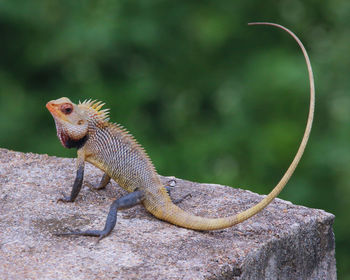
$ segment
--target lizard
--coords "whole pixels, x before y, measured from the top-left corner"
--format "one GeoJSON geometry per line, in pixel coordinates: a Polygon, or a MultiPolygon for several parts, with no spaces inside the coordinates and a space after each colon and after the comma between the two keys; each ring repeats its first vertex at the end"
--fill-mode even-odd
{"type": "Polygon", "coordinates": [[[219,218],[208,218],[195,215],[185,211],[175,204],[171,199],[168,187],[161,183],[159,176],[150,158],[145,150],[127,130],[119,124],[109,121],[109,109],[101,109],[106,104],[95,100],[86,100],[75,104],[66,97],[50,101],[46,105],[55,122],[58,137],[62,145],[66,148],[77,148],[76,175],[70,195],[61,197],[58,201],[67,202],[74,202],[81,189],[84,175],[84,163],[89,162],[103,171],[104,175],[98,188],[103,188],[111,178],[129,193],[112,202],[103,230],[80,230],[57,233],[57,235],[73,235],[94,236],[98,237],[98,241],[110,234],[116,224],[118,210],[132,207],[141,203],[149,212],[157,218],[178,226],[194,230],[217,230],[227,228],[242,222],[264,209],[282,190],[292,175],[301,158],[309,138],[313,120],[315,101],[315,92],[313,76],[310,60],[303,44],[293,32],[279,24],[264,22],[255,22],[248,25],[269,25],[280,28],[290,34],[298,44],[303,53],[307,65],[310,88],[310,99],[307,123],[302,140],[293,160],[289,167],[273,190],[258,203],[245,211],[231,216],[219,218]]]}

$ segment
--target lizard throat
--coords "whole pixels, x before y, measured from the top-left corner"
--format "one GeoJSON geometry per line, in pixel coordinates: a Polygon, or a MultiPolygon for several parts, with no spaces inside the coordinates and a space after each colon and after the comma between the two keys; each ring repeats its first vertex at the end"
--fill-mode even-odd
{"type": "Polygon", "coordinates": [[[69,138],[65,141],[64,146],[67,148],[75,148],[79,149],[84,146],[84,145],[88,139],[88,135],[85,135],[84,137],[78,140],[74,140],[69,138]]]}
{"type": "Polygon", "coordinates": [[[57,121],[55,120],[57,135],[61,143],[64,147],[69,149],[72,148],[76,148],[78,149],[84,146],[84,145],[88,139],[88,135],[86,135],[79,139],[74,139],[69,136],[63,128],[61,124],[57,121]]]}

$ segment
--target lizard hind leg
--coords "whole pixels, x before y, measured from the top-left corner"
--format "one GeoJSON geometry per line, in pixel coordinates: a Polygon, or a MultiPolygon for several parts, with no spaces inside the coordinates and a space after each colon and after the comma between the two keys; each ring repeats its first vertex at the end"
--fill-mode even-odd
{"type": "MultiPolygon", "coordinates": [[[[188,193],[182,197],[178,199],[172,199],[172,201],[174,204],[178,204],[182,202],[184,200],[189,197],[192,197],[191,193],[188,193]]],[[[174,187],[176,183],[175,179],[170,182],[175,182],[174,184],[171,184],[171,183],[167,186],[165,186],[165,188],[169,195],[170,195],[171,192],[173,187],[174,187]]]]}
{"type": "Polygon", "coordinates": [[[81,235],[79,236],[93,236],[98,237],[98,243],[102,239],[110,234],[116,224],[117,218],[117,211],[123,209],[127,209],[132,207],[138,204],[140,204],[143,199],[144,195],[141,191],[135,191],[115,200],[111,205],[106,221],[105,226],[103,230],[96,230],[74,231],[59,233],[55,233],[56,236],[81,235]]]}

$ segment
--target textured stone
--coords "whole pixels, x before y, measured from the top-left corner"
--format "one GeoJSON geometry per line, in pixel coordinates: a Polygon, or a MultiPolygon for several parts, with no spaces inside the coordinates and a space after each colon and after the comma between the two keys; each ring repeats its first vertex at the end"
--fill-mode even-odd
{"type": "MultiPolygon", "coordinates": [[[[0,279],[7,279],[269,279],[336,279],[334,238],[332,227],[334,216],[323,211],[294,205],[289,202],[277,199],[264,210],[247,221],[228,229],[209,232],[200,232],[180,228],[154,218],[141,205],[119,213],[116,229],[97,245],[94,237],[57,237],[52,233],[75,229],[99,229],[103,227],[111,202],[125,193],[113,182],[104,190],[92,191],[85,185],[75,203],[65,204],[56,202],[62,191],[69,193],[75,176],[75,164],[73,159],[50,157],[46,155],[27,154],[0,149],[0,279]]],[[[177,179],[177,186],[171,195],[176,199],[189,192],[193,195],[180,204],[181,208],[199,215],[217,217],[237,213],[257,203],[263,197],[248,191],[212,184],[201,184],[177,179]]],[[[96,185],[103,173],[87,163],[85,180],[96,185]]]]}

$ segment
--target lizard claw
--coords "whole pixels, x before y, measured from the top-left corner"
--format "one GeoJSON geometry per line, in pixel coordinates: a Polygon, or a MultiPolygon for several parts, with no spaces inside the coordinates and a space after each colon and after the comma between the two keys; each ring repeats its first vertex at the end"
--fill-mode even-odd
{"type": "Polygon", "coordinates": [[[91,191],[101,196],[101,193],[100,195],[99,190],[103,189],[106,187],[102,187],[102,188],[98,186],[97,187],[92,184],[88,182],[85,182],[84,185],[88,187],[90,191],[91,191]]]}
{"type": "Polygon", "coordinates": [[[53,233],[53,235],[58,236],[62,236],[73,235],[73,233],[72,235],[73,231],[68,231],[70,232],[61,232],[53,233]]]}
{"type": "Polygon", "coordinates": [[[107,236],[109,234],[101,234],[97,240],[96,243],[97,245],[100,241],[101,240],[107,236]]]}
{"type": "Polygon", "coordinates": [[[176,186],[177,183],[175,179],[169,179],[171,180],[167,181],[166,186],[168,186],[172,188],[176,186]]]}
{"type": "Polygon", "coordinates": [[[90,190],[95,192],[99,190],[99,188],[94,186],[94,185],[88,182],[84,182],[84,185],[88,187],[90,190]]]}
{"type": "Polygon", "coordinates": [[[70,236],[74,235],[83,236],[89,236],[98,237],[96,244],[101,240],[107,236],[109,235],[110,231],[102,230],[93,230],[79,231],[81,230],[74,231],[70,230],[67,232],[62,232],[54,233],[55,236],[70,236]]]}
{"type": "Polygon", "coordinates": [[[62,192],[61,195],[64,196],[58,199],[57,198],[57,202],[73,202],[73,201],[70,197],[65,195],[66,194],[62,192]]]}
{"type": "Polygon", "coordinates": [[[189,197],[190,198],[192,198],[192,194],[190,193],[187,194],[181,198],[177,199],[173,201],[174,204],[178,204],[185,200],[185,199],[189,197]]]}

